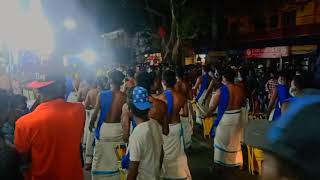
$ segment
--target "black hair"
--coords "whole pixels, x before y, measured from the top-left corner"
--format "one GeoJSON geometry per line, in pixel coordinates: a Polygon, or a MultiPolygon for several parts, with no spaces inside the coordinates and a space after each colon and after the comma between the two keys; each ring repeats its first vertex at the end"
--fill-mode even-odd
{"type": "Polygon", "coordinates": [[[122,72],[121,72],[117,70],[114,70],[110,72],[109,75],[110,80],[111,78],[111,83],[119,87],[123,84],[123,81],[125,77],[122,72]]]}
{"type": "Polygon", "coordinates": [[[278,76],[276,77],[284,77],[287,81],[288,79],[288,73],[289,72],[281,71],[277,73],[278,76]]]}
{"type": "Polygon", "coordinates": [[[41,88],[39,89],[39,93],[46,97],[47,99],[51,99],[64,98],[65,92],[65,85],[63,81],[57,81],[52,84],[46,87],[41,88]]]}
{"type": "Polygon", "coordinates": [[[174,72],[171,70],[167,70],[165,71],[164,71],[162,75],[162,79],[167,87],[174,87],[176,83],[176,76],[175,72],[174,72]]]}
{"type": "Polygon", "coordinates": [[[236,72],[233,70],[229,68],[226,69],[221,72],[221,77],[225,77],[227,81],[232,82],[234,82],[234,80],[236,76],[236,72]]]}
{"type": "Polygon", "coordinates": [[[97,77],[97,81],[96,79],[97,85],[98,87],[103,90],[107,89],[108,79],[106,76],[101,76],[97,77]]]}
{"type": "Polygon", "coordinates": [[[182,79],[184,76],[184,71],[182,67],[178,67],[177,69],[176,67],[176,74],[178,78],[182,79]]]}
{"type": "Polygon", "coordinates": [[[127,103],[129,108],[134,115],[135,116],[140,118],[144,120],[145,121],[147,121],[149,117],[148,116],[149,109],[145,110],[139,110],[138,107],[137,109],[133,103],[133,89],[135,88],[129,88],[127,92],[128,96],[127,97],[127,103]]]}
{"type": "Polygon", "coordinates": [[[153,84],[153,80],[154,80],[151,74],[146,72],[141,72],[137,74],[136,78],[136,82],[137,86],[140,86],[144,88],[149,92],[147,93],[150,93],[152,84],[153,84]]]}
{"type": "Polygon", "coordinates": [[[135,75],[135,71],[133,69],[129,69],[127,72],[128,76],[129,77],[133,78],[135,75]]]}
{"type": "Polygon", "coordinates": [[[294,76],[293,81],[296,87],[301,90],[308,88],[316,88],[315,80],[314,75],[310,72],[305,72],[300,75],[298,75],[294,76]]]}
{"type": "Polygon", "coordinates": [[[205,72],[209,72],[210,68],[208,65],[203,65],[202,68],[205,72]]]}

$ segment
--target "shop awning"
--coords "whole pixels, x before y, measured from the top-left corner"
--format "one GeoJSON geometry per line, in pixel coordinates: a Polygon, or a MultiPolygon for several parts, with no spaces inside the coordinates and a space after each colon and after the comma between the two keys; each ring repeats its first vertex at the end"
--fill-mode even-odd
{"type": "Polygon", "coordinates": [[[226,51],[209,51],[208,54],[208,56],[215,57],[225,57],[226,55],[226,51]]]}
{"type": "Polygon", "coordinates": [[[311,53],[315,53],[317,49],[317,45],[299,45],[295,46],[291,46],[290,49],[290,53],[294,55],[307,54],[311,53]]]}
{"type": "Polygon", "coordinates": [[[186,57],[185,60],[185,65],[189,65],[194,64],[194,57],[186,57]]]}

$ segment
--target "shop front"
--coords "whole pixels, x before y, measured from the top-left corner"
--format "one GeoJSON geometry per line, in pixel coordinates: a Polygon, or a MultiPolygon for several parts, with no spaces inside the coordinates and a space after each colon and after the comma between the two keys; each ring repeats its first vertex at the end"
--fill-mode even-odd
{"type": "Polygon", "coordinates": [[[317,57],[317,45],[296,45],[290,47],[290,58],[294,65],[296,69],[307,70],[312,70],[314,69],[317,57]]]}
{"type": "Polygon", "coordinates": [[[224,62],[227,60],[227,55],[226,51],[209,51],[208,54],[208,61],[210,64],[214,64],[224,62]]]}
{"type": "Polygon", "coordinates": [[[287,46],[280,46],[276,47],[268,47],[264,48],[248,49],[245,52],[245,57],[247,61],[247,62],[255,67],[261,67],[272,68],[276,67],[278,71],[279,70],[285,69],[288,64],[289,60],[288,58],[289,54],[289,47],[287,46]]]}

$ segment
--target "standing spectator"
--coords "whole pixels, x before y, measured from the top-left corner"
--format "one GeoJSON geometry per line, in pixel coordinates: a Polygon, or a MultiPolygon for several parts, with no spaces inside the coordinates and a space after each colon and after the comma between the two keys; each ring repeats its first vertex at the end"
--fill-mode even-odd
{"type": "Polygon", "coordinates": [[[269,102],[272,96],[272,94],[277,85],[278,85],[276,76],[274,72],[270,72],[270,78],[265,85],[265,91],[267,92],[268,96],[268,100],[269,102]]]}
{"type": "Polygon", "coordinates": [[[10,101],[10,112],[9,116],[7,120],[3,125],[1,129],[2,133],[3,133],[6,144],[12,147],[14,147],[14,134],[15,124],[16,120],[17,120],[24,115],[28,114],[29,112],[29,110],[26,103],[27,99],[25,96],[19,95],[13,95],[15,96],[11,96],[10,101]]]}
{"type": "MultiPolygon", "coordinates": [[[[19,171],[19,161],[18,156],[14,148],[6,143],[4,135],[2,131],[0,131],[0,179],[3,180],[21,180],[23,179],[22,175],[19,171]]],[[[1,129],[3,125],[8,119],[9,118],[10,106],[11,99],[10,98],[6,93],[2,92],[0,92],[0,129],[1,129]]]]}
{"type": "Polygon", "coordinates": [[[125,83],[123,88],[123,92],[126,93],[129,88],[131,88],[135,87],[136,84],[135,79],[135,71],[134,71],[131,69],[129,69],[127,73],[128,77],[127,81],[125,83]]]}
{"type": "Polygon", "coordinates": [[[268,106],[268,108],[267,115],[270,116],[269,120],[277,120],[281,115],[281,107],[284,102],[290,97],[289,92],[289,88],[287,84],[288,80],[287,82],[286,72],[285,74],[284,72],[280,74],[278,78],[278,84],[274,90],[268,106]],[[274,109],[274,111],[272,110],[274,109]],[[272,112],[273,111],[273,114],[272,112]]]}
{"type": "Polygon", "coordinates": [[[33,88],[38,89],[41,104],[38,105],[34,111],[29,114],[22,117],[16,122],[15,137],[14,141],[16,149],[24,161],[31,161],[31,168],[25,174],[27,179],[49,179],[62,180],[66,179],[83,180],[83,174],[81,165],[80,146],[85,120],[85,112],[84,108],[81,104],[65,102],[64,97],[65,93],[64,78],[62,77],[54,80],[43,82],[38,82],[33,88]]]}

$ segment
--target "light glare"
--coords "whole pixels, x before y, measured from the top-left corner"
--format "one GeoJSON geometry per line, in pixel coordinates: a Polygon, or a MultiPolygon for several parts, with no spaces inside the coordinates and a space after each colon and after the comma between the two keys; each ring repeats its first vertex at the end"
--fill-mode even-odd
{"type": "Polygon", "coordinates": [[[81,58],[82,59],[86,61],[86,62],[90,64],[94,64],[96,61],[97,57],[96,52],[91,49],[87,49],[83,51],[80,56],[81,58]]]}
{"type": "Polygon", "coordinates": [[[23,9],[19,1],[13,0],[0,0],[1,4],[5,4],[5,6],[0,6],[0,22],[1,26],[0,31],[0,41],[4,42],[8,47],[16,51],[21,50],[34,50],[41,53],[52,53],[54,46],[54,39],[53,32],[47,18],[43,13],[41,4],[41,0],[33,0],[29,2],[30,4],[28,9],[23,9]]]}
{"type": "Polygon", "coordinates": [[[75,29],[77,25],[74,19],[69,18],[64,21],[64,26],[67,30],[71,30],[75,29]]]}

